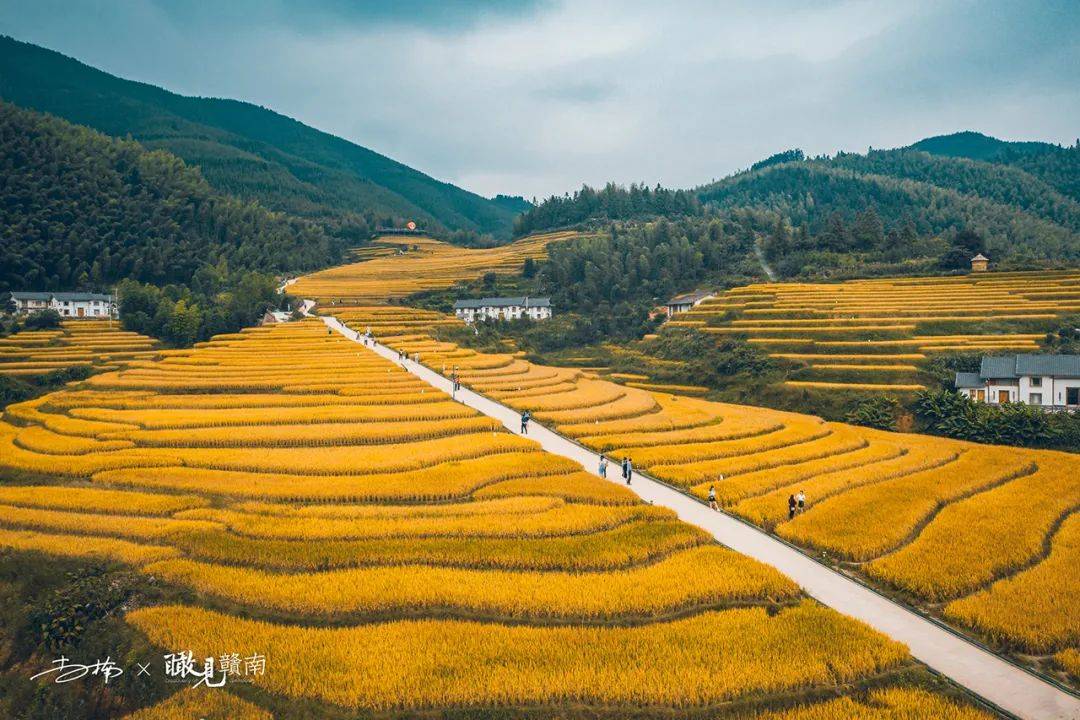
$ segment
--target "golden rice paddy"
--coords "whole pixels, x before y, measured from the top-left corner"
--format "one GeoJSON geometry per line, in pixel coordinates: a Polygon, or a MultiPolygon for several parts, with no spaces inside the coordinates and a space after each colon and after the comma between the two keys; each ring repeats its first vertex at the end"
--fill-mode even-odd
{"type": "MultiPolygon", "coordinates": [[[[183,647],[202,657],[241,647],[268,657],[266,672],[252,679],[258,690],[288,702],[340,705],[342,714],[529,706],[580,707],[586,714],[635,704],[667,714],[737,700],[744,711],[767,717],[777,697],[787,706],[810,693],[798,711],[847,718],[870,706],[840,695],[873,686],[878,706],[966,719],[985,716],[971,707],[910,685],[915,666],[903,646],[808,599],[779,572],[717,545],[665,509],[643,504],[630,492],[499,428],[359,346],[312,321],[244,330],[85,382],[7,409],[0,425],[0,467],[11,480],[0,484],[0,548],[127,564],[165,584],[187,589],[198,602],[144,607],[128,612],[126,621],[159,648],[183,647]]],[[[538,399],[537,419],[591,432],[619,448],[648,445],[648,433],[663,427],[685,458],[744,461],[745,451],[794,447],[825,440],[819,451],[843,453],[862,440],[816,420],[788,414],[739,418],[735,407],[577,378],[576,371],[534,373],[527,364],[521,376],[569,387],[538,399]]],[[[133,715],[137,720],[196,716],[262,719],[271,714],[253,697],[186,689],[133,715]]],[[[418,338],[434,359],[440,353],[502,390],[501,369],[521,370],[515,357],[477,357],[418,338]]],[[[398,331],[416,337],[413,324],[398,331]]]]}
{"type": "Polygon", "coordinates": [[[122,330],[117,321],[101,320],[66,320],[58,330],[25,330],[0,339],[0,374],[15,376],[36,376],[59,370],[85,366],[100,370],[109,370],[127,366],[135,361],[157,357],[160,353],[160,344],[152,338],[133,332],[122,330]]]}
{"type": "Polygon", "coordinates": [[[765,283],[734,288],[678,315],[667,323],[667,327],[688,327],[722,336],[736,336],[758,345],[779,360],[794,363],[802,368],[787,385],[794,389],[841,389],[908,392],[922,389],[917,363],[939,352],[991,353],[1039,351],[1039,341],[1066,316],[1080,312],[1079,271],[1045,271],[1020,273],[975,273],[963,276],[874,279],[831,283],[765,283]]]}
{"type": "MultiPolygon", "coordinates": [[[[883,432],[770,409],[725,404],[610,383],[571,369],[536,366],[512,357],[486,356],[451,346],[422,353],[422,362],[438,371],[454,367],[463,384],[520,410],[531,410],[535,419],[610,457],[614,475],[622,458],[629,457],[637,469],[704,498],[711,486],[724,509],[773,531],[792,542],[846,564],[872,581],[906,592],[913,602],[930,606],[949,601],[940,611],[949,622],[1007,649],[1047,656],[1069,652],[1080,644],[1062,608],[1076,607],[1072,597],[1080,591],[1080,576],[1069,568],[1074,513],[1080,505],[1080,481],[1075,474],[1075,456],[1066,453],[979,445],[935,437],[883,432]],[[788,518],[788,498],[802,490],[809,500],[805,511],[788,518]],[[1041,592],[1042,620],[1023,608],[1041,592]],[[517,391],[517,378],[527,378],[528,392],[517,391]]],[[[389,346],[411,352],[431,338],[410,332],[382,337],[389,346]]],[[[366,320],[364,309],[348,310],[351,324],[362,327],[366,320]]]]}

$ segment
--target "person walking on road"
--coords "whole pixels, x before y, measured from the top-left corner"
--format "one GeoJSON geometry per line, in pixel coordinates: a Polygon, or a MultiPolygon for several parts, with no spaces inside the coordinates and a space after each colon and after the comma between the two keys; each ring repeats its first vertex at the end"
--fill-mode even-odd
{"type": "Polygon", "coordinates": [[[803,513],[805,509],[806,501],[806,496],[804,492],[800,490],[796,497],[798,509],[799,514],[803,513]]]}
{"type": "Polygon", "coordinates": [[[716,499],[716,495],[715,486],[710,485],[708,492],[708,504],[711,509],[718,511],[718,507],[716,499]]]}
{"type": "Polygon", "coordinates": [[[624,480],[627,478],[627,473],[628,465],[627,467],[628,460],[625,456],[621,461],[621,473],[624,480]]]}
{"type": "Polygon", "coordinates": [[[608,461],[605,455],[601,455],[599,463],[599,476],[606,479],[606,474],[608,465],[608,461]]]}
{"type": "Polygon", "coordinates": [[[625,462],[626,474],[626,484],[629,485],[631,484],[633,468],[632,459],[633,458],[627,457],[625,462]]]}
{"type": "Polygon", "coordinates": [[[521,419],[521,434],[526,435],[528,434],[528,424],[531,418],[531,413],[527,410],[522,413],[521,419]]]}
{"type": "Polygon", "coordinates": [[[789,495],[788,503],[789,515],[789,521],[793,519],[795,515],[797,506],[797,502],[794,495],[789,495]]]}

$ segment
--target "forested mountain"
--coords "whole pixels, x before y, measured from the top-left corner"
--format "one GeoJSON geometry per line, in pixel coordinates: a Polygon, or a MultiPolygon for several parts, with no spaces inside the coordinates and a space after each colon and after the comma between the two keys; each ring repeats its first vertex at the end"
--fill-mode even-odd
{"type": "Polygon", "coordinates": [[[925,140],[909,148],[870,151],[866,154],[841,153],[831,157],[806,158],[800,149],[778,153],[743,171],[690,192],[609,185],[600,191],[586,187],[572,196],[552,197],[520,216],[514,225],[519,233],[576,224],[751,212],[773,216],[773,231],[761,239],[770,260],[777,263],[782,276],[859,271],[885,272],[903,260],[918,261],[906,271],[933,269],[932,260],[943,254],[942,269],[958,269],[952,238],[962,231],[979,235],[979,246],[1001,266],[1080,260],[1080,203],[1075,196],[1080,182],[1080,146],[1065,148],[1045,143],[1008,143],[971,132],[925,140]]]}
{"type": "Polygon", "coordinates": [[[377,153],[264,108],[232,100],[180,96],[157,87],[115,77],[53,51],[0,36],[0,98],[91,127],[115,137],[131,137],[151,149],[165,149],[201,169],[204,178],[217,190],[259,202],[272,209],[316,219],[330,226],[359,226],[362,234],[372,225],[411,219],[430,229],[466,230],[508,236],[516,205],[492,201],[435,179],[377,153]]]}
{"type": "Polygon", "coordinates": [[[1015,142],[1003,141],[974,132],[965,132],[925,139],[914,144],[910,148],[932,154],[986,161],[1015,167],[1046,183],[1072,199],[1080,201],[1080,138],[1074,146],[1066,147],[1040,142],[1015,142]]]}
{"type": "Polygon", "coordinates": [[[1005,141],[973,131],[965,131],[946,135],[930,137],[912,144],[909,148],[937,155],[987,161],[996,161],[1005,157],[1026,154],[1039,154],[1058,149],[1058,146],[1048,143],[1033,141],[1005,141]]]}
{"type": "Polygon", "coordinates": [[[663,189],[660,185],[653,189],[643,185],[632,184],[627,189],[611,183],[599,190],[586,186],[572,195],[553,196],[514,219],[514,235],[525,235],[542,230],[563,227],[591,220],[641,219],[645,220],[656,217],[670,217],[700,215],[702,207],[693,191],[663,189]]]}
{"type": "Polygon", "coordinates": [[[705,206],[719,209],[752,208],[774,212],[792,226],[806,226],[811,236],[821,234],[832,224],[850,225],[859,213],[872,210],[881,220],[885,231],[911,223],[919,236],[943,236],[965,229],[974,230],[985,238],[988,251],[999,261],[1010,257],[1049,260],[1077,259],[1080,255],[1077,219],[1080,215],[1077,204],[1045,186],[1041,195],[1038,190],[1039,181],[989,164],[965,160],[937,161],[922,153],[894,151],[859,156],[840,155],[835,158],[786,163],[736,175],[699,190],[699,197],[705,206]]]}
{"type": "Polygon", "coordinates": [[[319,225],[270,211],[252,201],[244,201],[216,193],[196,170],[165,151],[148,151],[135,141],[113,139],[95,131],[5,103],[0,103],[0,289],[68,290],[80,287],[105,287],[125,277],[157,284],[190,282],[200,268],[219,265],[270,272],[312,269],[340,261],[345,241],[327,235],[319,225]]]}

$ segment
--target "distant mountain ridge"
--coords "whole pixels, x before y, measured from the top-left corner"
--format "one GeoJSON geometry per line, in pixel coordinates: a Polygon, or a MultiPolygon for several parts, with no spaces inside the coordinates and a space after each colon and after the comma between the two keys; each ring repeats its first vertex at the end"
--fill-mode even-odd
{"type": "Polygon", "coordinates": [[[488,199],[433,178],[375,152],[262,107],[234,100],[182,96],[154,86],[119,78],[47,49],[0,35],[0,99],[84,125],[116,137],[130,136],[150,149],[165,149],[197,167],[216,190],[259,201],[269,208],[334,224],[348,221],[349,215],[365,217],[371,223],[412,219],[432,229],[468,230],[508,237],[518,205],[488,199]]]}
{"type": "Polygon", "coordinates": [[[909,224],[918,235],[931,236],[972,228],[986,238],[989,247],[1040,259],[1080,259],[1080,145],[1068,148],[1041,142],[1012,143],[970,132],[925,139],[905,148],[871,151],[865,154],[839,153],[832,157],[805,158],[798,149],[777,154],[748,170],[696,189],[697,197],[705,207],[727,210],[750,209],[777,213],[793,225],[806,225],[812,235],[821,231],[838,216],[849,222],[857,213],[873,210],[887,229],[909,224]]]}
{"type": "Polygon", "coordinates": [[[914,143],[906,149],[920,150],[931,154],[993,162],[1011,154],[1036,154],[1055,151],[1060,146],[1038,141],[1005,141],[973,131],[964,131],[955,133],[927,138],[914,143]]]}

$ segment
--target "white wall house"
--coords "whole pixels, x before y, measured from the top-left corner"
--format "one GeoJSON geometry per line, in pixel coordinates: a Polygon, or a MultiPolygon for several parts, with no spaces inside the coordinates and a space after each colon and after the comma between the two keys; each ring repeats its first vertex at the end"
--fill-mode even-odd
{"type": "Polygon", "coordinates": [[[62,317],[77,318],[105,318],[117,316],[117,307],[114,295],[95,293],[73,292],[14,292],[8,294],[14,303],[17,314],[28,314],[49,308],[57,311],[62,317]]]}
{"type": "Polygon", "coordinates": [[[524,319],[535,320],[544,320],[553,316],[549,297],[532,298],[527,297],[506,297],[484,298],[476,300],[460,300],[455,302],[454,307],[455,315],[467,323],[491,319],[508,320],[524,319]]]}
{"type": "Polygon", "coordinates": [[[1080,355],[1051,355],[1019,354],[996,357],[982,357],[979,373],[957,373],[955,383],[957,390],[975,400],[995,404],[1016,402],[1053,409],[1080,409],[1080,355]]]}
{"type": "Polygon", "coordinates": [[[704,300],[715,297],[715,293],[707,290],[699,290],[694,292],[678,295],[669,300],[666,304],[666,310],[668,318],[672,317],[676,313],[687,311],[698,305],[704,300]]]}

